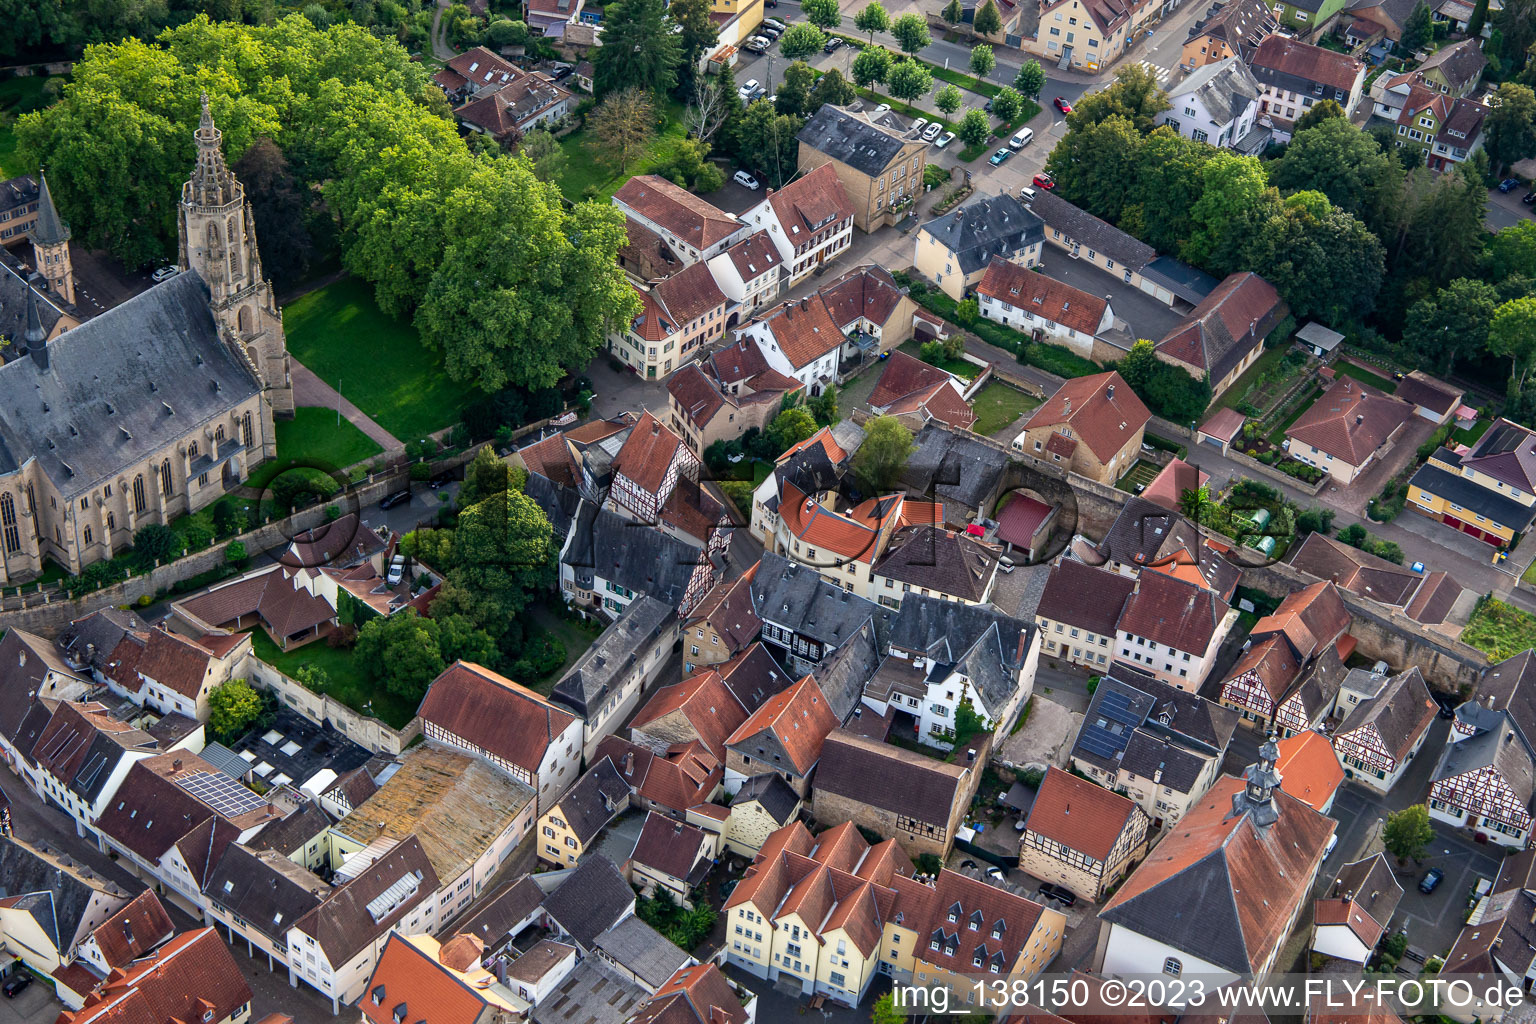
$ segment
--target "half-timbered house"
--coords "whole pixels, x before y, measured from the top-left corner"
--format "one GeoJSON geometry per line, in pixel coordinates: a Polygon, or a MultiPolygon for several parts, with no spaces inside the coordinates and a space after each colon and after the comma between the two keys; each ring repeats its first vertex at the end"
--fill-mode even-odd
{"type": "Polygon", "coordinates": [[[1145,812],[1126,798],[1051,765],[1041,783],[1020,842],[1020,867],[1035,877],[1059,883],[1080,897],[1097,902],[1110,886],[1125,876],[1146,853],[1151,824],[1145,812]]]}
{"type": "Polygon", "coordinates": [[[1386,793],[1401,777],[1409,762],[1420,750],[1436,715],[1437,706],[1431,698],[1418,668],[1413,667],[1385,681],[1376,694],[1359,702],[1342,722],[1334,736],[1333,745],[1348,778],[1354,779],[1371,788],[1386,793]]]}
{"type": "Polygon", "coordinates": [[[1259,620],[1250,635],[1251,644],[1223,684],[1219,703],[1240,713],[1243,723],[1266,732],[1274,728],[1284,737],[1313,727],[1299,704],[1290,710],[1290,722],[1281,724],[1277,712],[1301,686],[1304,676],[1330,647],[1342,656],[1354,642],[1346,634],[1351,618],[1332,582],[1322,581],[1288,595],[1274,613],[1259,620]]]}
{"type": "MultiPolygon", "coordinates": [[[[1431,818],[1472,831],[1477,841],[1522,849],[1529,838],[1532,820],[1531,804],[1536,782],[1536,758],[1507,712],[1484,708],[1471,735],[1452,729],[1433,775],[1428,805],[1431,818]]],[[[1458,726],[1473,716],[1459,716],[1458,726]]]]}

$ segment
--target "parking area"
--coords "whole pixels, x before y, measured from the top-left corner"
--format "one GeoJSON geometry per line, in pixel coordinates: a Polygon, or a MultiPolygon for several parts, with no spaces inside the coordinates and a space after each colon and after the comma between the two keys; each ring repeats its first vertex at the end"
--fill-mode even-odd
{"type": "Polygon", "coordinates": [[[0,999],[0,1024],[52,1024],[63,1010],[63,1005],[55,998],[49,985],[39,981],[35,981],[23,991],[13,998],[0,999]]]}

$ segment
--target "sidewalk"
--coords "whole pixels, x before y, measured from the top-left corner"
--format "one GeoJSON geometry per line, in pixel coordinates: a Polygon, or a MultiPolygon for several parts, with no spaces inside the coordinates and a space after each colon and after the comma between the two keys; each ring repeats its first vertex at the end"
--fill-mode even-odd
{"type": "Polygon", "coordinates": [[[293,382],[295,403],[297,407],[309,407],[336,410],[339,402],[341,414],[350,422],[387,451],[399,450],[404,444],[306,367],[290,355],[290,370],[293,382]]]}

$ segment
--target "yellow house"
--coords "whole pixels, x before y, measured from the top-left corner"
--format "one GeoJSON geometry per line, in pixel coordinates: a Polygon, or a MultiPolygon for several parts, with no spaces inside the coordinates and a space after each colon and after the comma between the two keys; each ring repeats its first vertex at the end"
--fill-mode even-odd
{"type": "Polygon", "coordinates": [[[585,773],[538,821],[538,860],[560,867],[574,867],[610,821],[629,806],[630,789],[608,756],[604,756],[585,773]]]}
{"type": "MultiPolygon", "coordinates": [[[[1091,4],[1080,0],[1058,0],[1053,3],[1042,3],[1036,37],[1023,41],[1023,49],[1044,61],[1051,61],[1058,66],[1093,71],[1106,67],[1122,55],[1132,34],[1133,5],[1127,0],[1100,0],[1091,4]]],[[[1152,15],[1148,14],[1141,19],[1142,23],[1152,15]]],[[[1156,11],[1158,5],[1147,5],[1156,11]]]]}
{"type": "Polygon", "coordinates": [[[1468,454],[1459,455],[1441,446],[1409,480],[1409,506],[1415,511],[1497,547],[1509,547],[1517,535],[1529,529],[1536,512],[1536,455],[1532,454],[1536,433],[1505,418],[1494,423],[1468,454]]]}
{"type": "Polygon", "coordinates": [[[770,772],[746,778],[731,804],[722,843],[726,851],[755,858],[771,834],[796,819],[802,805],[801,797],[776,773],[770,772]]]}

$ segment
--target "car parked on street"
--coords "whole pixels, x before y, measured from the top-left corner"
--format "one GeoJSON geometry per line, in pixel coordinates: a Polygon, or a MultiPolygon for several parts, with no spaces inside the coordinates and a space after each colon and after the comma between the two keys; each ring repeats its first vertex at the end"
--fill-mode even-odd
{"type": "Polygon", "coordinates": [[[765,18],[762,23],[763,26],[771,27],[781,32],[787,29],[787,24],[783,21],[777,18],[765,18]]]}
{"type": "Polygon", "coordinates": [[[1009,139],[1009,147],[1016,150],[1026,147],[1033,139],[1034,135],[1033,130],[1027,127],[1023,127],[1009,139]]]}
{"type": "Polygon", "coordinates": [[[389,510],[401,504],[408,503],[411,497],[411,493],[408,489],[395,492],[385,497],[379,503],[380,510],[389,510]]]}
{"type": "Polygon", "coordinates": [[[920,135],[921,131],[930,123],[927,118],[918,118],[910,127],[908,130],[911,133],[920,135]]]}
{"type": "Polygon", "coordinates": [[[738,90],[739,96],[743,101],[749,103],[763,95],[764,91],[760,83],[754,79],[750,79],[741,85],[738,90]]]}
{"type": "Polygon", "coordinates": [[[824,46],[824,54],[831,54],[840,49],[844,44],[841,38],[833,36],[827,42],[824,46]]]}
{"type": "Polygon", "coordinates": [[[152,275],[152,279],[155,283],[159,283],[169,279],[175,276],[179,273],[179,268],[172,266],[165,266],[154,271],[152,275]]]}
{"type": "Polygon", "coordinates": [[[743,48],[749,52],[760,55],[766,53],[770,43],[768,39],[760,35],[751,37],[743,44],[743,48]]]}
{"type": "Polygon", "coordinates": [[[1430,894],[1436,889],[1443,879],[1444,873],[1439,867],[1433,867],[1428,870],[1418,886],[1421,893],[1430,894]]]}
{"type": "Polygon", "coordinates": [[[1049,190],[1055,188],[1056,184],[1051,176],[1048,172],[1042,171],[1035,174],[1032,180],[1032,184],[1037,187],[1049,190]]]}
{"type": "Polygon", "coordinates": [[[0,988],[6,998],[13,998],[28,988],[33,980],[32,975],[24,970],[20,970],[8,978],[0,988]]]}
{"type": "Polygon", "coordinates": [[[1497,187],[1501,193],[1508,193],[1523,184],[1518,178],[1508,178],[1501,181],[1497,187]]]}
{"type": "Polygon", "coordinates": [[[1005,147],[995,152],[988,162],[994,166],[1000,165],[1012,156],[1014,151],[1009,148],[1005,147]]]}
{"type": "Polygon", "coordinates": [[[1536,204],[1536,189],[1528,192],[1522,197],[1522,203],[1526,205],[1531,205],[1536,204]]]}
{"type": "Polygon", "coordinates": [[[986,877],[995,881],[1002,881],[1006,879],[1006,870],[997,866],[993,866],[986,869],[985,874],[986,877]]]}

